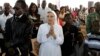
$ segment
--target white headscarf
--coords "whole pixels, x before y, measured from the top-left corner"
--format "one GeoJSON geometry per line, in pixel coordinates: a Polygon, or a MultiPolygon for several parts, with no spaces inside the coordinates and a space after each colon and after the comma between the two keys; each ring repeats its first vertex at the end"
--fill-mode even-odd
{"type": "Polygon", "coordinates": [[[54,14],[54,18],[55,24],[58,24],[57,16],[55,12],[51,10],[52,11],[47,11],[53,13],[54,14]]]}

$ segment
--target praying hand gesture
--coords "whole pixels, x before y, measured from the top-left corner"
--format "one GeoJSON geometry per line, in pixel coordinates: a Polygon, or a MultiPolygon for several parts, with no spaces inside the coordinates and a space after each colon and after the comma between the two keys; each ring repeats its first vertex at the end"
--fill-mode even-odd
{"type": "Polygon", "coordinates": [[[47,35],[47,39],[50,35],[54,37],[55,40],[56,38],[56,36],[54,32],[54,28],[52,24],[49,31],[49,33],[47,35]]]}

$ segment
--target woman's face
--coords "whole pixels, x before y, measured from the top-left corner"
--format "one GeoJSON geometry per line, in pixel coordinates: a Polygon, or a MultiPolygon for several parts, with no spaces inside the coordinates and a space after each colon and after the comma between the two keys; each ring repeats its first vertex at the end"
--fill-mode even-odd
{"type": "Polygon", "coordinates": [[[36,5],[33,5],[31,9],[32,12],[35,12],[36,10],[36,5]]]}
{"type": "Polygon", "coordinates": [[[60,11],[64,13],[65,12],[65,8],[64,8],[60,11]]]}
{"type": "Polygon", "coordinates": [[[53,13],[50,12],[47,14],[48,24],[53,25],[54,25],[54,21],[55,21],[54,17],[55,17],[53,13]]]}

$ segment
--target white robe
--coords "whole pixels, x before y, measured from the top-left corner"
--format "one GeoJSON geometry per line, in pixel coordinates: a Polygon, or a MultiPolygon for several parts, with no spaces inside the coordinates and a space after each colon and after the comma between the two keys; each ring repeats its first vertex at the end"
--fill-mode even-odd
{"type": "Polygon", "coordinates": [[[37,41],[41,44],[40,47],[39,52],[39,56],[61,56],[61,50],[60,45],[63,44],[64,39],[62,29],[62,27],[58,25],[54,25],[54,31],[56,35],[56,39],[55,39],[51,36],[50,35],[47,39],[47,35],[50,29],[50,26],[46,23],[44,24],[42,24],[39,29],[37,37],[37,41]]]}

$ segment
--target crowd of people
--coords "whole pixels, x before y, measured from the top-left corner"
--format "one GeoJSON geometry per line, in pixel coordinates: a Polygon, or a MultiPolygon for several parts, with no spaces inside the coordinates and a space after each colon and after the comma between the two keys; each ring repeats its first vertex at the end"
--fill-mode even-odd
{"type": "Polygon", "coordinates": [[[57,7],[57,6],[51,3],[48,4],[48,7],[46,7],[47,3],[46,4],[46,0],[43,0],[41,6],[40,4],[38,5],[35,4],[34,1],[31,3],[29,7],[27,5],[25,1],[23,0],[17,0],[14,7],[11,6],[10,3],[4,3],[3,9],[0,5],[0,56],[3,56],[1,55],[5,54],[5,56],[29,56],[27,55],[34,56],[72,56],[70,55],[77,56],[84,56],[92,55],[96,56],[97,54],[88,50],[89,49],[100,49],[100,48],[99,48],[100,44],[97,44],[98,46],[96,46],[96,44],[97,42],[100,43],[99,41],[100,33],[100,2],[96,2],[94,6],[89,8],[85,8],[84,6],[80,5],[80,8],[73,8],[73,9],[68,6],[64,6],[60,7],[60,11],[57,7]],[[80,47],[78,47],[79,49],[82,45],[83,47],[83,52],[79,55],[76,54],[77,52],[75,48],[76,45],[80,47]],[[86,30],[85,28],[86,33],[81,32],[81,26],[86,26],[86,30]],[[92,44],[90,43],[91,41],[95,43],[95,45],[91,45],[92,47],[90,48],[88,45],[92,44]],[[91,52],[91,54],[89,53],[87,52],[91,52]]]}

